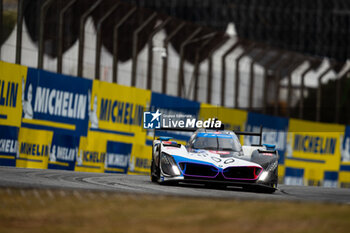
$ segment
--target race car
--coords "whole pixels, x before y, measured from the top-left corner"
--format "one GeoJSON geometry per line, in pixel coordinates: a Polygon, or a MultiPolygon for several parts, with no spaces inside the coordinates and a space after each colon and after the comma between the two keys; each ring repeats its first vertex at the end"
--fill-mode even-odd
{"type": "Polygon", "coordinates": [[[151,180],[162,184],[185,183],[198,183],[205,184],[209,186],[239,186],[249,190],[268,193],[273,193],[277,189],[278,177],[278,153],[274,145],[262,144],[262,128],[259,133],[245,132],[236,132],[228,130],[198,129],[191,136],[186,146],[180,144],[168,137],[160,137],[153,140],[153,144],[151,170],[151,180]],[[239,135],[252,136],[260,136],[259,145],[242,146],[238,137],[239,135]]]}

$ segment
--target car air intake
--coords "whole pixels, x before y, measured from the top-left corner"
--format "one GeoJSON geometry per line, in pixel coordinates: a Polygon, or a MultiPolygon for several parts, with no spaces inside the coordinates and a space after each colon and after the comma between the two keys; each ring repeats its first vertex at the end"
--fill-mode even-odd
{"type": "Polygon", "coordinates": [[[263,168],[251,166],[249,167],[230,167],[223,170],[223,173],[222,173],[225,179],[245,180],[256,180],[259,176],[263,168]]]}
{"type": "Polygon", "coordinates": [[[179,165],[181,169],[184,176],[197,177],[210,178],[214,178],[218,175],[219,171],[216,167],[209,165],[193,163],[182,162],[184,163],[179,163],[179,165]]]}

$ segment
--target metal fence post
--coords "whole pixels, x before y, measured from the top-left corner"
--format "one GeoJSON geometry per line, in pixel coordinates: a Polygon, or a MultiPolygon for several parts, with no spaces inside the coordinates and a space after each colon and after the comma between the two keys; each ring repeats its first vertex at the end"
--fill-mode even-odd
{"type": "Polygon", "coordinates": [[[119,36],[118,31],[121,26],[126,22],[132,14],[136,11],[137,7],[133,7],[133,8],[129,10],[125,16],[114,26],[113,31],[113,81],[114,83],[118,83],[118,42],[119,36]]]}
{"type": "Polygon", "coordinates": [[[239,68],[239,64],[242,58],[251,52],[257,45],[254,43],[253,43],[249,45],[247,49],[244,50],[242,54],[241,54],[236,58],[235,65],[235,93],[234,98],[235,96],[234,104],[234,108],[239,108],[239,100],[238,102],[239,94],[240,76],[239,68]]]}
{"type": "Polygon", "coordinates": [[[336,81],[336,93],[335,110],[335,123],[339,123],[339,119],[340,105],[340,99],[342,95],[343,88],[342,85],[344,85],[344,80],[346,76],[347,76],[350,71],[350,68],[348,68],[341,77],[339,77],[336,81]]]}
{"type": "Polygon", "coordinates": [[[267,91],[268,93],[267,86],[267,82],[268,74],[267,76],[268,71],[275,63],[280,61],[280,56],[282,53],[282,51],[277,51],[276,55],[265,65],[264,70],[264,78],[263,95],[263,114],[266,114],[267,102],[267,91]]]}
{"type": "MultiPolygon", "coordinates": [[[[222,55],[221,60],[221,84],[222,88],[221,93],[221,106],[225,106],[226,88],[226,60],[227,56],[233,52],[240,44],[241,42],[238,40],[222,55]]],[[[210,96],[211,96],[211,92],[210,91],[210,96]]],[[[211,98],[210,97],[210,102],[211,100],[211,98]]]]}
{"type": "Polygon", "coordinates": [[[63,26],[64,16],[65,12],[78,0],[72,0],[60,11],[59,16],[59,23],[58,38],[57,57],[57,73],[62,73],[62,69],[63,49],[63,26]]]}
{"type": "Polygon", "coordinates": [[[153,30],[148,39],[148,56],[147,75],[147,89],[152,90],[152,81],[153,71],[152,67],[153,63],[153,37],[161,30],[170,22],[172,18],[170,17],[168,17],[159,25],[153,30]]]}
{"type": "Polygon", "coordinates": [[[48,0],[41,6],[40,10],[40,14],[39,23],[40,24],[39,29],[39,40],[38,59],[38,63],[37,67],[40,69],[44,68],[43,67],[44,49],[44,33],[45,19],[47,11],[50,5],[53,1],[54,0],[48,0]]]}
{"type": "Polygon", "coordinates": [[[83,75],[83,62],[84,50],[85,32],[85,25],[87,18],[100,4],[103,0],[98,0],[85,12],[84,13],[80,19],[80,23],[79,40],[78,59],[78,69],[77,76],[82,77],[83,75]]]}
{"type": "MultiPolygon", "coordinates": [[[[213,56],[214,52],[222,46],[228,39],[228,37],[225,37],[211,49],[208,54],[208,65],[207,84],[207,97],[206,101],[207,103],[211,103],[212,101],[212,84],[213,62],[213,56]]],[[[222,90],[223,92],[224,87],[223,83],[221,82],[222,90]]],[[[221,97],[222,99],[222,96],[221,97]]]]}
{"type": "Polygon", "coordinates": [[[182,95],[182,90],[184,79],[184,66],[184,51],[185,47],[202,29],[203,28],[199,27],[192,33],[190,35],[180,46],[180,58],[179,65],[178,82],[178,88],[177,86],[178,97],[181,97],[182,95]]]}
{"type": "Polygon", "coordinates": [[[329,68],[328,68],[323,72],[322,72],[318,78],[317,98],[316,101],[316,120],[318,123],[321,119],[320,116],[321,108],[322,90],[321,83],[322,85],[322,80],[325,76],[326,74],[332,70],[335,65],[336,64],[331,64],[329,68]]]}
{"type": "Polygon", "coordinates": [[[250,76],[249,93],[249,108],[248,106],[249,111],[252,111],[253,105],[253,98],[254,92],[253,90],[255,82],[254,65],[255,67],[256,62],[259,62],[265,56],[266,52],[266,51],[265,47],[261,47],[262,51],[259,52],[253,60],[250,65],[250,76]]]}
{"type": "MultiPolygon", "coordinates": [[[[198,74],[199,53],[209,42],[217,33],[215,32],[211,33],[210,33],[199,38],[188,41],[185,46],[186,46],[192,43],[198,42],[202,40],[205,40],[196,50],[195,60],[194,69],[190,83],[188,94],[188,99],[191,91],[191,87],[193,79],[194,76],[195,80],[195,84],[194,82],[195,88],[198,86],[197,80],[198,74]]],[[[186,99],[186,93],[185,88],[183,92],[185,96],[186,99]]],[[[194,94],[197,95],[197,93],[194,94]]]]}
{"type": "Polygon", "coordinates": [[[167,76],[168,52],[168,45],[170,41],[186,24],[187,23],[183,22],[182,23],[178,25],[174,31],[173,31],[164,39],[163,46],[164,47],[166,56],[164,57],[162,65],[162,93],[165,94],[166,94],[167,76]]]}
{"type": "Polygon", "coordinates": [[[301,63],[298,62],[299,58],[294,58],[294,59],[291,66],[287,69],[288,84],[287,85],[287,111],[286,116],[289,117],[290,117],[291,102],[292,98],[292,77],[291,77],[293,72],[301,63]]]}
{"type": "MultiPolygon", "coordinates": [[[[198,80],[200,64],[199,60],[200,58],[200,52],[207,46],[217,33],[215,32],[216,33],[211,33],[211,34],[208,39],[205,40],[199,48],[197,48],[195,57],[195,61],[193,73],[192,77],[194,77],[194,100],[197,101],[198,99],[198,80]]],[[[188,92],[188,99],[190,96],[190,88],[188,92]]]]}
{"type": "Polygon", "coordinates": [[[300,90],[301,94],[300,94],[299,111],[299,119],[302,119],[303,117],[304,100],[304,96],[305,82],[306,74],[310,72],[310,71],[314,69],[314,65],[313,65],[312,61],[309,60],[309,67],[302,73],[301,78],[301,83],[300,90]]]}
{"type": "Polygon", "coordinates": [[[146,21],[139,27],[134,31],[133,36],[133,41],[132,60],[132,71],[131,82],[131,86],[134,87],[136,86],[136,79],[137,73],[136,75],[137,70],[137,66],[138,42],[138,34],[157,16],[157,13],[153,13],[150,17],[148,17],[146,21]]]}
{"type": "Polygon", "coordinates": [[[103,16],[102,18],[98,20],[96,28],[96,46],[95,65],[95,79],[100,80],[100,68],[101,54],[102,40],[101,36],[102,32],[102,25],[105,20],[120,6],[121,2],[116,2],[103,16]]]}
{"type": "Polygon", "coordinates": [[[286,60],[281,62],[276,68],[275,75],[275,94],[274,111],[274,115],[278,115],[279,105],[280,87],[280,82],[282,78],[282,68],[286,68],[284,67],[289,64],[294,59],[294,55],[289,56],[286,60]]]}
{"type": "Polygon", "coordinates": [[[22,40],[22,36],[23,18],[23,6],[24,0],[20,0],[18,1],[17,16],[17,22],[16,45],[16,64],[21,64],[21,58],[22,40]]]}

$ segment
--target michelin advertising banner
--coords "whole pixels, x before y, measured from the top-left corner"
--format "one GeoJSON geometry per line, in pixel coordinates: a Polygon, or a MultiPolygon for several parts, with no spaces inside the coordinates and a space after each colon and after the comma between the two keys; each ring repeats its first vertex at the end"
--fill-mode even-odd
{"type": "Polygon", "coordinates": [[[21,123],[22,109],[21,102],[22,90],[26,81],[27,75],[27,67],[11,64],[0,61],[0,125],[19,127],[21,123]]]}
{"type": "Polygon", "coordinates": [[[57,133],[80,136],[87,136],[88,114],[88,93],[91,92],[92,86],[92,81],[87,79],[73,77],[30,68],[28,68],[27,81],[24,89],[22,93],[23,117],[21,126],[27,128],[53,131],[57,133]]]}
{"type": "Polygon", "coordinates": [[[52,139],[49,157],[49,161],[48,168],[53,169],[74,170],[75,166],[76,160],[78,157],[80,137],[72,135],[67,135],[58,133],[54,133],[52,139]]]}
{"type": "Polygon", "coordinates": [[[291,173],[285,177],[285,183],[290,184],[319,185],[330,186],[334,187],[338,186],[337,181],[337,175],[332,174],[338,172],[339,170],[341,158],[340,152],[341,144],[341,139],[344,133],[345,126],[340,125],[311,122],[293,119],[290,119],[289,123],[288,142],[288,147],[285,165],[289,167],[303,169],[303,177],[297,177],[291,173]]]}
{"type": "Polygon", "coordinates": [[[18,140],[19,128],[21,124],[22,110],[21,99],[22,93],[22,89],[26,81],[27,75],[27,67],[11,64],[0,61],[0,165],[11,166],[16,166],[16,157],[18,149],[18,140]]]}
{"type": "Polygon", "coordinates": [[[47,169],[48,168],[50,149],[53,133],[50,131],[31,129],[25,128],[21,128],[20,131],[18,140],[19,142],[19,151],[16,160],[16,167],[33,168],[47,169]]]}
{"type": "Polygon", "coordinates": [[[344,187],[350,188],[350,126],[346,126],[345,133],[341,138],[340,150],[341,152],[341,162],[339,170],[338,178],[339,182],[339,186],[344,187]]]}
{"type": "Polygon", "coordinates": [[[18,150],[18,136],[19,128],[17,127],[0,125],[0,165],[3,166],[16,166],[16,157],[18,150]]]}
{"type": "Polygon", "coordinates": [[[151,100],[151,91],[102,82],[94,80],[92,91],[88,93],[88,114],[89,118],[88,127],[88,133],[87,137],[81,137],[80,142],[75,170],[79,171],[119,173],[137,172],[137,166],[129,163],[137,160],[137,158],[145,155],[139,154],[139,146],[144,146],[146,139],[146,130],[143,129],[143,113],[149,105],[151,100]]]}
{"type": "Polygon", "coordinates": [[[21,98],[22,104],[22,115],[21,128],[19,132],[19,152],[16,159],[16,166],[20,167],[74,170],[74,165],[78,154],[79,142],[80,136],[87,136],[88,116],[88,94],[92,89],[92,81],[86,79],[57,74],[41,70],[28,68],[27,79],[23,89],[21,98]]]}
{"type": "Polygon", "coordinates": [[[344,164],[349,164],[350,166],[350,126],[347,126],[345,132],[345,133],[341,138],[341,162],[344,164]]]}

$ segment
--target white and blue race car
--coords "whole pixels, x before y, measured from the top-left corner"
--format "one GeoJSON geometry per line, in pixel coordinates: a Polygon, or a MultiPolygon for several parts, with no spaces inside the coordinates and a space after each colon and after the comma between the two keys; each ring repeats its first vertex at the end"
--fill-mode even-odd
{"type": "Polygon", "coordinates": [[[260,133],[242,132],[236,132],[225,130],[199,129],[194,132],[186,146],[173,141],[168,137],[160,137],[153,141],[151,172],[151,181],[161,183],[203,183],[209,185],[240,186],[246,189],[262,192],[272,193],[277,189],[278,177],[278,152],[273,145],[261,144],[262,129],[260,133]],[[256,136],[260,136],[259,145],[242,146],[237,135],[256,136]]]}

